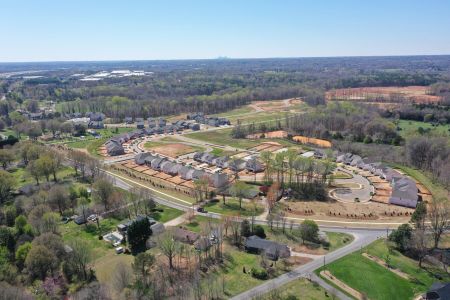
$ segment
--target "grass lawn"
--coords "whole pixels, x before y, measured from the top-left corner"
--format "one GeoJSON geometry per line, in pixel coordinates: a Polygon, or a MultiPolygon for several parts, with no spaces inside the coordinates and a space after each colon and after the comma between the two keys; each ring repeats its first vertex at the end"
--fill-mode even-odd
{"type": "Polygon", "coordinates": [[[288,297],[292,297],[291,299],[317,300],[321,300],[330,299],[330,297],[325,294],[326,291],[319,284],[309,281],[305,278],[301,278],[290,282],[284,285],[277,289],[273,290],[260,298],[258,298],[262,300],[277,299],[288,299],[288,297]]]}
{"type": "Polygon", "coordinates": [[[231,199],[226,200],[226,205],[221,201],[212,203],[208,203],[203,207],[208,211],[209,211],[226,215],[239,215],[244,216],[259,215],[264,212],[264,208],[260,205],[256,204],[256,207],[253,203],[242,201],[242,209],[239,208],[239,201],[236,199],[231,199]],[[255,206],[257,211],[255,213],[255,206]]]}
{"type": "Polygon", "coordinates": [[[95,271],[99,282],[104,283],[109,283],[113,282],[115,271],[118,265],[122,263],[131,267],[131,266],[134,261],[134,257],[130,254],[116,254],[113,250],[106,252],[108,253],[98,259],[94,262],[93,267],[95,271]]]}
{"type": "MultiPolygon", "coordinates": [[[[225,255],[224,265],[213,272],[217,276],[224,279],[225,287],[225,295],[227,298],[238,294],[265,282],[265,280],[255,279],[250,273],[251,267],[260,268],[260,261],[261,259],[259,255],[252,254],[237,250],[235,247],[230,246],[226,246],[224,251],[225,255]],[[243,273],[243,269],[245,267],[247,273],[243,273]]],[[[281,268],[282,263],[278,262],[276,268],[274,277],[278,276],[287,271],[282,269],[281,268]]]]}
{"type": "Polygon", "coordinates": [[[432,181],[429,176],[426,175],[423,171],[409,167],[398,164],[389,164],[393,167],[398,169],[402,171],[406,174],[415,179],[421,183],[431,192],[434,197],[438,197],[440,196],[445,197],[448,195],[448,191],[442,186],[439,184],[432,181]]]}
{"type": "MultiPolygon", "coordinates": [[[[15,177],[16,181],[16,188],[18,188],[24,186],[28,184],[34,184],[36,183],[35,179],[31,176],[29,174],[26,170],[25,168],[14,168],[8,171],[15,177]]],[[[75,174],[74,169],[70,167],[64,166],[57,172],[57,177],[58,181],[60,181],[72,176],[75,174]]],[[[45,178],[43,177],[41,178],[40,179],[40,183],[45,182],[45,178]]],[[[53,176],[51,176],[50,179],[53,180],[53,176]]]]}
{"type": "Polygon", "coordinates": [[[178,210],[177,209],[162,205],[158,204],[156,208],[162,208],[164,212],[155,212],[151,213],[151,217],[153,218],[157,221],[161,223],[164,223],[171,220],[176,218],[184,214],[184,211],[178,210]]]}
{"type": "Polygon", "coordinates": [[[330,246],[328,250],[330,252],[334,251],[352,242],[354,238],[353,236],[348,234],[335,232],[326,232],[326,234],[329,240],[330,244],[330,246]]]}
{"type": "Polygon", "coordinates": [[[189,222],[187,222],[183,224],[188,230],[199,233],[201,232],[203,226],[209,223],[217,223],[220,221],[217,219],[210,218],[203,216],[197,215],[189,222]]]}
{"type": "MultiPolygon", "coordinates": [[[[420,269],[417,262],[409,258],[394,250],[390,255],[392,266],[406,273],[414,279],[408,280],[402,278],[367,258],[363,257],[359,251],[344,257],[326,266],[326,268],[335,276],[353,288],[367,295],[369,299],[411,299],[416,295],[426,291],[437,279],[432,275],[437,270],[427,269],[420,269]]],[[[384,259],[389,252],[384,240],[379,240],[364,248],[362,251],[378,257],[384,259]]],[[[444,275],[440,272],[446,282],[449,280],[449,275],[444,275]]],[[[315,272],[319,273],[322,268],[315,272]]]]}

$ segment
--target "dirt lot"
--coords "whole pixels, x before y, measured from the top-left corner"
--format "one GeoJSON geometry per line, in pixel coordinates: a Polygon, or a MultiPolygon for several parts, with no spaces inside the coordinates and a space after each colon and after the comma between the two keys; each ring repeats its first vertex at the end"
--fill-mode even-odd
{"type": "Polygon", "coordinates": [[[294,136],[293,139],[294,141],[299,142],[303,144],[311,144],[316,145],[320,147],[326,148],[330,148],[332,146],[330,141],[320,139],[312,138],[304,136],[294,136]]]}
{"type": "Polygon", "coordinates": [[[194,152],[197,150],[195,148],[188,145],[183,144],[179,143],[167,143],[169,144],[155,146],[153,147],[145,148],[147,149],[158,153],[169,157],[175,158],[181,155],[187,154],[190,153],[194,152]]]}
{"type": "Polygon", "coordinates": [[[345,203],[334,201],[323,202],[317,201],[298,201],[294,202],[284,202],[284,210],[288,216],[294,217],[303,216],[325,217],[330,220],[340,220],[344,219],[363,220],[373,220],[403,222],[408,222],[410,218],[410,214],[415,210],[407,208],[382,203],[370,202],[362,204],[363,203],[345,203]]]}
{"type": "Polygon", "coordinates": [[[418,103],[435,103],[441,100],[439,96],[428,95],[428,87],[420,86],[409,86],[405,87],[371,87],[351,88],[331,90],[326,93],[326,97],[328,101],[339,100],[362,101],[366,102],[372,100],[378,100],[381,102],[401,102],[408,101],[418,103]]]}
{"type": "MultiPolygon", "coordinates": [[[[264,136],[266,138],[286,138],[287,136],[287,132],[282,130],[278,130],[280,131],[273,131],[265,133],[264,136]]],[[[261,138],[261,133],[257,134],[253,134],[249,135],[248,134],[246,138],[251,139],[257,139],[261,138]]]]}

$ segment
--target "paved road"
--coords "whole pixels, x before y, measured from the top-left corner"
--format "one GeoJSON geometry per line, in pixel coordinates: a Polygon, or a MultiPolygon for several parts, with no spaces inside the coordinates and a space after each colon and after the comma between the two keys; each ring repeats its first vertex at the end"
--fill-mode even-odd
{"type": "MultiPolygon", "coordinates": [[[[317,279],[313,274],[313,271],[324,265],[324,258],[317,258],[312,261],[304,265],[298,267],[291,271],[271,280],[269,280],[264,283],[236,296],[230,299],[239,300],[247,300],[267,293],[272,290],[299,278],[303,277],[317,279]]],[[[356,251],[369,244],[385,234],[385,231],[367,230],[352,230],[342,229],[337,231],[352,234],[355,238],[353,242],[343,247],[324,256],[327,264],[332,262],[355,251],[356,251]]],[[[340,293],[322,280],[315,280],[331,293],[335,293],[340,299],[351,299],[342,293],[340,293]]]]}

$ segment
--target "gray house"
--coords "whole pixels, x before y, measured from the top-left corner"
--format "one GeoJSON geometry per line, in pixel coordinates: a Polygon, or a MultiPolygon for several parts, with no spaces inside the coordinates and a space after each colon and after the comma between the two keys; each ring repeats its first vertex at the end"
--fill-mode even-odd
{"type": "Polygon", "coordinates": [[[110,140],[105,144],[108,155],[112,156],[123,155],[125,152],[124,148],[122,147],[121,143],[118,142],[114,140],[110,140]]]}
{"type": "Polygon", "coordinates": [[[287,245],[264,239],[254,235],[247,238],[245,242],[245,248],[248,252],[259,253],[264,253],[269,259],[273,260],[277,260],[280,258],[288,258],[291,254],[290,250],[287,245]]]}
{"type": "Polygon", "coordinates": [[[241,159],[233,159],[235,160],[231,160],[228,164],[228,166],[232,171],[236,172],[244,170],[246,166],[246,162],[241,159]]]}
{"type": "Polygon", "coordinates": [[[223,168],[227,168],[228,166],[228,162],[229,164],[230,158],[227,156],[221,156],[223,157],[218,157],[215,161],[217,167],[223,168]]]}
{"type": "Polygon", "coordinates": [[[254,157],[247,161],[245,167],[248,171],[256,173],[258,172],[262,172],[264,169],[264,167],[262,163],[258,161],[255,157],[254,157]]]}
{"type": "Polygon", "coordinates": [[[209,176],[210,183],[213,187],[218,188],[225,186],[228,182],[228,177],[226,174],[222,173],[214,173],[209,176]]]}
{"type": "Polygon", "coordinates": [[[145,153],[140,153],[135,156],[135,163],[139,165],[144,165],[146,162],[146,158],[148,158],[152,156],[151,153],[147,152],[143,152],[145,153]]]}
{"type": "Polygon", "coordinates": [[[192,180],[192,176],[195,170],[195,169],[192,168],[188,166],[184,166],[179,170],[179,174],[182,179],[187,180],[192,180]]]}
{"type": "Polygon", "coordinates": [[[156,157],[156,158],[152,160],[151,164],[151,168],[155,170],[160,170],[161,164],[166,161],[168,160],[165,158],[160,157],[156,157]]]}
{"type": "Polygon", "coordinates": [[[398,179],[394,178],[392,182],[392,193],[388,203],[412,208],[414,208],[417,206],[418,198],[418,189],[416,183],[412,180],[406,177],[398,178],[398,179]]]}
{"type": "Polygon", "coordinates": [[[422,299],[433,300],[449,300],[450,298],[450,283],[447,283],[435,282],[426,293],[422,298],[422,299]]]}

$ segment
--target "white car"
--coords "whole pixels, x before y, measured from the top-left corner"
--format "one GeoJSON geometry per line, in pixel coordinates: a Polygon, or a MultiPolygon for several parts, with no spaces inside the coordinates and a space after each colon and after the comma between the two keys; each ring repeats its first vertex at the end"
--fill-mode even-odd
{"type": "Polygon", "coordinates": [[[117,247],[116,249],[115,247],[116,254],[120,254],[124,252],[124,251],[123,247],[117,247]]]}
{"type": "Polygon", "coordinates": [[[87,219],[88,221],[92,221],[92,222],[96,221],[98,217],[97,214],[94,214],[90,215],[87,219]]]}

